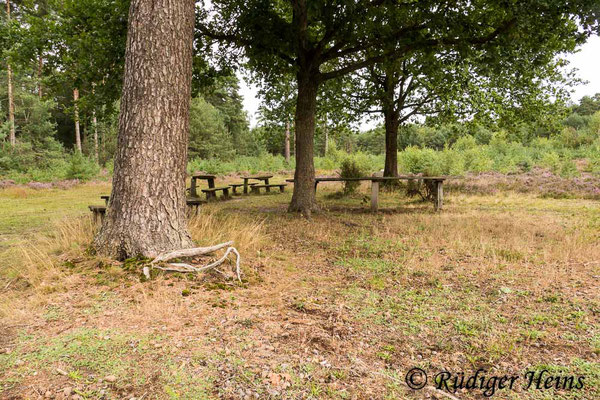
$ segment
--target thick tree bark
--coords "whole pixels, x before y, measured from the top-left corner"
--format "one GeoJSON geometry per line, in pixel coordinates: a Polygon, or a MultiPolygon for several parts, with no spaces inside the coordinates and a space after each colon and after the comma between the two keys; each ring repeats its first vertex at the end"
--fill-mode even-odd
{"type": "Polygon", "coordinates": [[[397,142],[399,123],[399,114],[394,110],[389,110],[384,112],[385,126],[385,153],[384,176],[389,177],[398,176],[398,147],[397,142]]]}
{"type": "Polygon", "coordinates": [[[74,114],[75,130],[76,148],[80,154],[82,151],[82,146],[80,130],[79,111],[78,103],[79,97],[79,92],[77,88],[76,87],[73,91],[74,105],[74,114]]]}
{"type": "MultiPolygon", "coordinates": [[[[15,146],[16,142],[15,124],[14,109],[14,97],[12,79],[12,67],[9,60],[7,63],[7,83],[8,87],[7,91],[8,99],[9,129],[9,142],[11,146],[15,146]]],[[[7,21],[10,22],[11,18],[10,0],[7,0],[6,3],[7,21]]]]}
{"type": "Polygon", "coordinates": [[[314,160],[313,162],[314,150],[315,114],[316,108],[318,85],[318,81],[315,77],[308,73],[302,71],[298,73],[298,91],[295,115],[296,155],[296,166],[294,178],[294,187],[292,199],[289,208],[289,212],[300,212],[310,217],[311,212],[318,210],[314,187],[315,177],[314,160]]]}
{"type": "Polygon", "coordinates": [[[285,160],[288,164],[290,161],[290,125],[289,121],[286,122],[285,135],[285,148],[284,150],[285,160]]]}
{"type": "Polygon", "coordinates": [[[191,247],[193,243],[187,230],[185,194],[185,177],[189,128],[189,111],[191,94],[192,50],[194,23],[194,0],[131,0],[126,60],[112,195],[109,207],[102,227],[95,240],[95,247],[98,252],[121,259],[139,255],[153,257],[162,252],[191,247]]]}

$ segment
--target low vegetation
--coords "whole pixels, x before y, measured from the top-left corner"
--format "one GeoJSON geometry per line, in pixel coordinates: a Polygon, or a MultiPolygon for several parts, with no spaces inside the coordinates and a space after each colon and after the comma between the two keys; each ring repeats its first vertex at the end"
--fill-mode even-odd
{"type": "MultiPolygon", "coordinates": [[[[360,187],[355,195],[341,198],[329,196],[341,186],[327,183],[319,187],[319,200],[324,210],[309,221],[285,213],[290,194],[244,197],[203,208],[201,216],[190,221],[190,230],[199,244],[212,244],[231,237],[242,254],[244,279],[239,285],[217,273],[200,276],[160,275],[146,282],[132,260],[123,265],[86,254],[94,228],[85,208],[109,188],[104,184],[86,184],[67,189],[1,189],[2,202],[19,201],[20,207],[2,208],[1,287],[0,397],[106,398],[208,399],[213,398],[417,398],[426,393],[412,391],[403,383],[406,372],[416,366],[434,374],[442,370],[473,372],[482,367],[490,374],[518,374],[546,369],[556,374],[586,376],[584,390],[556,390],[500,391],[495,396],[508,399],[588,399],[600,396],[600,356],[599,305],[600,214],[596,201],[581,199],[549,199],[540,194],[501,190],[489,196],[449,187],[445,212],[435,215],[430,205],[393,193],[381,193],[381,213],[370,214],[360,200],[368,188],[360,187]],[[19,208],[27,225],[12,225],[7,218],[19,208]],[[40,206],[48,208],[47,220],[29,211],[40,206]]],[[[471,391],[455,394],[461,398],[479,398],[481,393],[471,391]]]]}

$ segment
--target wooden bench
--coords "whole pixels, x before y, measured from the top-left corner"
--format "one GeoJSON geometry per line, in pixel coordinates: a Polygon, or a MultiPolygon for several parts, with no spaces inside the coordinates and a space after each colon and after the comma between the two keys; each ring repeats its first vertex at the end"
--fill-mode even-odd
{"type": "Polygon", "coordinates": [[[193,216],[198,215],[198,213],[200,205],[204,204],[208,201],[197,198],[186,198],[186,203],[190,212],[188,214],[189,216],[193,216]]]}
{"type": "MultiPolygon", "coordinates": [[[[189,214],[193,215],[197,215],[200,205],[204,204],[208,201],[198,198],[187,198],[186,202],[189,211],[193,211],[189,214]]],[[[96,224],[99,218],[101,222],[106,214],[107,207],[105,206],[89,205],[88,207],[93,213],[94,217],[94,221],[96,224]]],[[[111,196],[100,196],[108,202],[111,196]]]]}
{"type": "MultiPolygon", "coordinates": [[[[436,212],[442,210],[443,204],[443,184],[446,179],[455,179],[460,177],[446,176],[430,176],[408,175],[402,175],[395,177],[386,177],[378,176],[351,178],[331,177],[316,177],[314,183],[315,192],[319,183],[324,182],[338,182],[361,181],[371,181],[371,211],[378,211],[379,184],[387,181],[395,181],[402,180],[413,181],[417,180],[426,184],[432,195],[431,198],[436,212]]],[[[294,182],[294,179],[286,179],[287,182],[294,182]]]]}
{"type": "Polygon", "coordinates": [[[261,188],[265,188],[267,192],[271,191],[268,189],[273,188],[279,188],[281,193],[285,192],[285,188],[287,185],[286,183],[282,183],[280,184],[262,184],[258,185],[258,184],[251,186],[251,189],[252,193],[259,194],[261,188]]]}
{"type": "MultiPolygon", "coordinates": [[[[249,181],[252,180],[256,180],[263,181],[265,185],[269,185],[269,179],[273,177],[272,175],[260,175],[256,176],[242,176],[241,178],[243,179],[244,183],[244,189],[243,193],[246,194],[248,193],[249,181]]],[[[267,187],[266,186],[266,191],[269,192],[271,188],[267,187]]]]}
{"type": "MultiPolygon", "coordinates": [[[[238,194],[236,190],[239,187],[243,187],[246,185],[243,183],[239,183],[241,184],[230,184],[230,188],[231,186],[233,193],[231,194],[235,195],[238,194]]],[[[258,185],[258,183],[248,183],[247,186],[250,187],[256,185],[258,185]]]]}
{"type": "Polygon", "coordinates": [[[223,193],[222,199],[228,199],[229,197],[229,191],[230,187],[228,186],[226,187],[219,187],[204,189],[202,189],[202,192],[206,194],[207,201],[212,201],[217,199],[216,193],[220,191],[224,192],[223,193]]]}
{"type": "Polygon", "coordinates": [[[106,213],[106,211],[107,207],[105,206],[89,205],[88,207],[93,213],[94,223],[98,223],[98,220],[102,221],[106,213]]]}

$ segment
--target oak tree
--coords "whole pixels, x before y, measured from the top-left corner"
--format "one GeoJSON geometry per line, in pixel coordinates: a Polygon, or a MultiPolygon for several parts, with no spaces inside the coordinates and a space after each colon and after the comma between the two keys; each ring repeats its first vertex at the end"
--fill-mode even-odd
{"type": "MultiPolygon", "coordinates": [[[[502,58],[502,47],[519,42],[525,51],[536,46],[554,45],[585,40],[586,36],[598,29],[598,13],[597,2],[592,0],[465,1],[452,1],[322,0],[212,0],[210,6],[205,5],[198,25],[205,37],[219,42],[223,53],[230,54],[233,49],[241,50],[251,68],[268,81],[274,81],[283,73],[294,73],[297,84],[295,118],[296,140],[296,166],[294,191],[289,210],[309,214],[317,208],[314,190],[314,135],[318,93],[323,83],[384,60],[407,56],[416,52],[434,52],[453,50],[467,58],[474,49],[487,48],[490,62],[496,66],[495,57],[502,58]],[[367,49],[375,49],[367,58],[356,57],[367,49]]],[[[209,39],[207,49],[213,45],[209,39]]]]}

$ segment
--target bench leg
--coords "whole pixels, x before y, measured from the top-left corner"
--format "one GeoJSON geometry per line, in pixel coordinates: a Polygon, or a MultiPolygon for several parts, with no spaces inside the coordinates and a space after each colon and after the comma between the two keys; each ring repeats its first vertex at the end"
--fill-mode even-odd
{"type": "Polygon", "coordinates": [[[435,211],[439,211],[442,210],[443,206],[443,182],[441,181],[436,181],[435,184],[435,188],[434,207],[435,211]]]}
{"type": "Polygon", "coordinates": [[[283,193],[284,193],[285,190],[285,186],[280,186],[280,192],[283,193]]]}
{"type": "Polygon", "coordinates": [[[190,196],[193,197],[197,197],[196,183],[196,179],[194,178],[192,178],[191,181],[190,192],[190,196]]]}
{"type": "Polygon", "coordinates": [[[223,192],[223,199],[226,200],[230,198],[229,194],[229,190],[228,189],[224,189],[223,192]]]}
{"type": "MultiPolygon", "coordinates": [[[[267,193],[270,193],[270,187],[268,186],[265,188],[267,193]]],[[[267,178],[265,181],[266,186],[267,185],[269,185],[269,181],[267,178]]]]}
{"type": "Polygon", "coordinates": [[[189,204],[187,208],[187,213],[189,218],[194,217],[198,215],[199,208],[199,204],[189,204]]]}
{"type": "Polygon", "coordinates": [[[371,205],[371,211],[373,212],[377,212],[378,210],[378,202],[379,186],[379,182],[377,181],[372,181],[371,205]]]}
{"type": "Polygon", "coordinates": [[[243,194],[248,194],[248,181],[245,179],[244,178],[243,194]]]}

